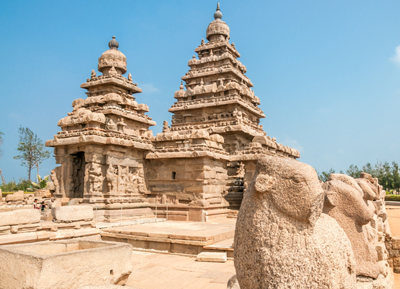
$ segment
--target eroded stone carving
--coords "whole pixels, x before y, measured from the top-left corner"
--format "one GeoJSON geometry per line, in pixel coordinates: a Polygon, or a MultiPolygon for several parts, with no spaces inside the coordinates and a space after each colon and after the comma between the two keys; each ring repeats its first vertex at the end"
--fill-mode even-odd
{"type": "Polygon", "coordinates": [[[57,196],[61,195],[60,194],[60,187],[55,170],[54,168],[51,172],[50,179],[52,180],[54,187],[54,194],[57,196]]]}
{"type": "Polygon", "coordinates": [[[335,220],[322,212],[324,200],[324,192],[319,182],[316,172],[312,167],[289,158],[267,156],[258,161],[256,171],[251,184],[244,196],[236,227],[234,249],[236,274],[241,289],[274,288],[356,288],[355,260],[349,239],[335,220]]]}
{"type": "Polygon", "coordinates": [[[362,173],[360,178],[354,179],[349,176],[341,174],[331,174],[327,182],[322,185],[327,194],[325,202],[324,211],[336,220],[346,233],[352,244],[352,248],[356,259],[356,273],[359,280],[360,288],[389,288],[387,252],[384,242],[385,236],[389,233],[385,227],[384,223],[387,217],[384,202],[382,198],[382,188],[378,183],[377,179],[373,179],[370,174],[362,173]]]}

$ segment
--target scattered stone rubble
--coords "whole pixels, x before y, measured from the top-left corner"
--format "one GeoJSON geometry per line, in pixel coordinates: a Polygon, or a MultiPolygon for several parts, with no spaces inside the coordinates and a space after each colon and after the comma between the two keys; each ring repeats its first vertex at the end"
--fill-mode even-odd
{"type": "Polygon", "coordinates": [[[96,228],[96,224],[93,220],[93,208],[88,206],[71,206],[65,207],[53,208],[55,221],[40,221],[41,217],[40,211],[36,209],[29,209],[17,210],[6,212],[0,212],[0,245],[32,242],[45,241],[49,240],[51,241],[75,238],[88,237],[96,240],[100,239],[100,230],[96,228]]]}

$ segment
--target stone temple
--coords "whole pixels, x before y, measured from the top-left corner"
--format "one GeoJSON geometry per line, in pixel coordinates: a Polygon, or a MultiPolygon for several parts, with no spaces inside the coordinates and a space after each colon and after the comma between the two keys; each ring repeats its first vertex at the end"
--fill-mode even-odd
{"type": "Polygon", "coordinates": [[[137,103],[133,94],[143,92],[132,80],[131,72],[127,77],[122,76],[127,72],[127,61],[125,55],[118,50],[119,45],[114,36],[109,43],[109,49],[102,54],[98,60],[99,77],[93,69],[90,78],[80,86],[87,90],[87,99],[78,98],[72,102],[73,111],[57,123],[62,128],[53,139],[46,142],[46,146],[53,147],[58,166],[51,175],[56,188],[53,196],[58,198],[79,199],[80,203],[92,205],[96,210],[96,218],[111,222],[122,214],[124,219],[140,218],[156,214],[169,220],[190,221],[205,221],[224,216],[239,209],[243,195],[243,191],[254,175],[257,160],[266,154],[295,159],[301,157],[298,151],[278,143],[265,133],[259,119],[266,117],[259,107],[260,99],[254,93],[253,84],[245,74],[248,69],[237,59],[241,56],[230,39],[230,28],[223,20],[219,5],[212,21],[207,27],[206,38],[195,50],[196,54],[188,61],[189,70],[183,77],[179,90],[174,95],[176,101],[169,110],[173,114],[170,127],[164,120],[163,131],[154,137],[149,127],[157,124],[145,113],[149,111],[148,105],[137,103]]]}
{"type": "Polygon", "coordinates": [[[138,288],[213,288],[231,271],[226,289],[265,289],[288,288],[311,289],[393,289],[393,272],[400,272],[400,238],[391,233],[385,199],[386,192],[373,175],[362,172],[358,178],[334,173],[323,184],[312,167],[297,160],[300,156],[298,151],[278,143],[267,135],[259,123],[264,114],[259,107],[260,101],[252,89],[253,85],[245,75],[246,67],[237,59],[241,56],[230,39],[230,29],[224,21],[218,5],[213,20],[207,28],[206,37],[195,50],[196,54],[188,63],[190,69],[183,77],[179,90],[174,95],[176,101],[169,110],[173,114],[170,126],[164,120],[163,131],[154,137],[149,127],[157,124],[148,116],[149,106],[137,102],[134,95],[143,91],[132,81],[131,72],[127,74],[127,60],[114,36],[108,45],[110,49],[103,53],[98,60],[99,77],[93,69],[90,78],[80,86],[86,90],[87,98],[73,100],[73,111],[57,123],[62,129],[45,145],[53,147],[58,166],[53,171],[47,188],[28,195],[21,190],[0,200],[0,288],[9,289],[92,289],[121,288],[113,285],[138,284],[138,288]],[[233,258],[234,268],[216,266],[194,265],[199,262],[228,262],[228,257],[233,258]],[[33,206],[35,196],[52,209],[41,212],[33,206]],[[165,253],[182,254],[186,256],[172,256],[171,260],[165,253]],[[162,257],[146,255],[162,252],[162,257]],[[197,256],[196,261],[188,256],[197,256]]]}

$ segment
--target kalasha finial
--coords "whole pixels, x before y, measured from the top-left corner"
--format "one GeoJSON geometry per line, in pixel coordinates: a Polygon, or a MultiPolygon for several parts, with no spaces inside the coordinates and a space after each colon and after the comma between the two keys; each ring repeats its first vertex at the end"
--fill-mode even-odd
{"type": "Polygon", "coordinates": [[[217,6],[217,8],[215,14],[214,12],[214,16],[215,20],[219,20],[222,19],[222,13],[220,11],[220,5],[218,1],[217,6]]]}
{"type": "Polygon", "coordinates": [[[184,89],[183,82],[181,80],[180,90],[183,90],[184,89]]]}
{"type": "Polygon", "coordinates": [[[112,35],[112,39],[108,44],[108,45],[110,49],[114,49],[118,50],[119,44],[116,40],[115,38],[117,37],[113,36],[112,35]]]}

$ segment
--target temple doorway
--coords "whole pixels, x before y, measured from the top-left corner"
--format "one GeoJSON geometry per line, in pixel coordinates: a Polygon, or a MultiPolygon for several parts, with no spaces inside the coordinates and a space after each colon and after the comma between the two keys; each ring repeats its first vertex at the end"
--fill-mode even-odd
{"type": "Polygon", "coordinates": [[[85,169],[86,164],[85,157],[85,153],[83,152],[79,152],[75,154],[70,155],[73,157],[72,166],[72,178],[73,182],[72,191],[72,197],[75,198],[83,198],[84,189],[85,169]]]}

